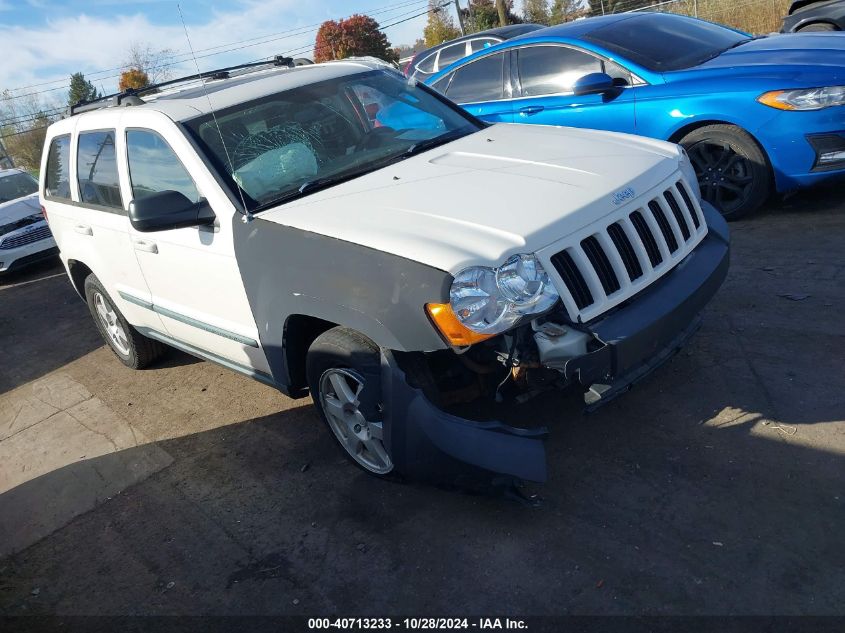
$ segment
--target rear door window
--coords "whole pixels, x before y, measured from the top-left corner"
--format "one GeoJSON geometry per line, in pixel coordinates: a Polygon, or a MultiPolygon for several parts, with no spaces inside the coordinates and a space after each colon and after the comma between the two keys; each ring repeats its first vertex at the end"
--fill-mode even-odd
{"type": "Polygon", "coordinates": [[[127,155],[133,199],[140,199],[150,195],[164,191],[178,191],[192,202],[198,202],[200,197],[197,187],[180,160],[166,141],[158,134],[149,130],[131,129],[126,131],[127,155]]]}
{"type": "Polygon", "coordinates": [[[46,168],[45,185],[45,197],[71,200],[70,183],[70,135],[63,135],[55,138],[51,141],[46,168]]]}
{"type": "Polygon", "coordinates": [[[440,51],[438,61],[438,70],[443,70],[455,62],[466,56],[466,42],[460,42],[460,43],[445,47],[440,51]]]}
{"type": "Polygon", "coordinates": [[[566,93],[572,92],[575,81],[587,74],[602,72],[602,65],[599,59],[582,51],[560,46],[532,46],[518,49],[518,66],[523,96],[533,96],[566,93]]]}
{"type": "Polygon", "coordinates": [[[478,38],[470,41],[471,46],[471,50],[473,53],[495,45],[499,43],[499,41],[491,38],[478,38]]]}
{"type": "Polygon", "coordinates": [[[115,146],[115,134],[113,130],[81,132],[78,138],[77,163],[77,176],[82,203],[110,210],[124,210],[119,184],[115,146]]]}
{"type": "Polygon", "coordinates": [[[446,95],[455,102],[462,103],[490,101],[498,100],[503,98],[503,85],[504,53],[499,53],[479,59],[459,68],[455,71],[446,91],[446,95]]]}

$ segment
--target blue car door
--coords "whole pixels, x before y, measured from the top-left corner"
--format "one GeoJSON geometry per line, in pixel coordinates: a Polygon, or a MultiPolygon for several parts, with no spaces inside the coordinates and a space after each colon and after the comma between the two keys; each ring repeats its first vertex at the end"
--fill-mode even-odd
{"type": "Polygon", "coordinates": [[[511,101],[514,122],[598,129],[634,133],[636,127],[634,87],[631,75],[617,64],[602,59],[586,51],[562,44],[534,44],[513,50],[511,62],[511,82],[513,86],[514,97],[511,101]],[[605,94],[574,95],[573,90],[574,83],[584,75],[603,72],[609,74],[619,86],[614,92],[605,94]]]}
{"type": "Polygon", "coordinates": [[[494,123],[499,122],[513,122],[510,81],[506,81],[510,74],[509,56],[506,51],[485,56],[463,65],[435,82],[432,87],[460,105],[469,112],[482,120],[494,123]]]}

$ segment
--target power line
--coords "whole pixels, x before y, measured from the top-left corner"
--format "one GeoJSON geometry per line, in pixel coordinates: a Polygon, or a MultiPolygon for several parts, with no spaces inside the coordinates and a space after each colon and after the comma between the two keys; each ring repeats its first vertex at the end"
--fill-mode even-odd
{"type": "MultiPolygon", "coordinates": [[[[444,0],[442,4],[400,19],[380,27],[380,31],[417,18],[448,5],[448,0],[444,0]]],[[[28,118],[20,118],[16,121],[12,119],[0,121],[0,127],[8,125],[15,125],[39,119],[42,113],[39,113],[28,118]]],[[[287,51],[283,54],[289,56],[302,53],[312,49],[316,51],[317,47],[311,44],[287,51]]],[[[65,110],[64,106],[45,111],[45,115],[56,114],[65,110]]],[[[3,138],[22,134],[42,128],[40,127],[11,134],[4,135],[3,138]]],[[[205,57],[209,57],[214,55],[206,55],[205,57]]],[[[270,58],[261,58],[265,60],[270,58]]]]}
{"type": "MultiPolygon", "coordinates": [[[[261,45],[316,31],[323,22],[251,38],[197,50],[198,53],[208,53],[209,54],[196,56],[199,59],[261,45]],[[214,53],[207,52],[223,48],[214,53]],[[240,46],[232,46],[236,44],[244,44],[240,46]]],[[[428,0],[406,0],[402,2],[389,5],[368,13],[367,15],[376,15],[393,11],[415,5],[425,4],[428,0]]],[[[98,81],[119,77],[119,74],[115,75],[99,76],[105,73],[131,68],[131,65],[123,65],[118,67],[86,73],[86,77],[91,81],[98,81]]],[[[149,71],[181,64],[190,61],[190,53],[178,53],[164,58],[166,59],[186,58],[150,67],[149,71]]],[[[8,99],[16,99],[64,89],[64,85],[58,87],[17,95],[11,95],[8,99]]],[[[67,81],[58,79],[10,89],[10,93],[31,88],[67,81]]]]}

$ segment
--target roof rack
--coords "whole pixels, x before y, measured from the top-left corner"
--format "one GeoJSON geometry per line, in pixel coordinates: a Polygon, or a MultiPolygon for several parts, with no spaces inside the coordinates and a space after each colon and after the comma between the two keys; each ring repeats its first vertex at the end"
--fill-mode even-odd
{"type": "Polygon", "coordinates": [[[293,58],[277,54],[272,60],[247,63],[195,74],[154,84],[138,89],[130,89],[88,101],[82,100],[70,106],[67,111],[68,117],[85,112],[113,107],[142,105],[145,101],[140,96],[157,91],[162,88],[197,80],[220,80],[229,78],[233,76],[238,76],[249,73],[235,71],[245,71],[254,72],[262,69],[274,67],[282,67],[293,68],[295,64],[293,58]]]}

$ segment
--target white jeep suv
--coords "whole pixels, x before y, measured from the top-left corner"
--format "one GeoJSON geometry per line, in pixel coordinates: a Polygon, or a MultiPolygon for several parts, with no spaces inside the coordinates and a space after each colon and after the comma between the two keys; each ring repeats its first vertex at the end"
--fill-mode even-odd
{"type": "Polygon", "coordinates": [[[239,371],[295,397],[309,394],[347,456],[370,473],[441,477],[471,470],[536,481],[545,480],[544,430],[466,419],[443,410],[465,399],[518,400],[539,391],[581,384],[590,408],[624,391],[677,350],[697,328],[699,314],[725,278],[729,256],[728,229],[718,213],[700,199],[692,166],[678,145],[626,135],[552,127],[483,124],[446,99],[375,61],[354,60],[288,69],[270,65],[217,72],[212,79],[160,87],[154,95],[124,94],[82,107],[48,129],[42,169],[41,198],[69,275],[109,345],[127,366],[140,368],[154,361],[166,344],[239,371]]]}

